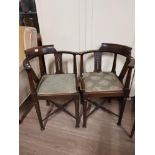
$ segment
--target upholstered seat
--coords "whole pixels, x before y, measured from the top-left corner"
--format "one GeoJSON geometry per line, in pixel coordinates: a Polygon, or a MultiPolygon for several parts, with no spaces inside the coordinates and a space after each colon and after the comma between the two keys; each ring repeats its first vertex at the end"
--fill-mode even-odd
{"type": "Polygon", "coordinates": [[[110,72],[98,72],[100,73],[94,72],[90,72],[88,73],[83,73],[83,77],[85,85],[85,92],[90,92],[107,91],[119,91],[123,90],[123,86],[119,79],[118,79],[114,73],[110,72]]]}
{"type": "Polygon", "coordinates": [[[37,91],[38,95],[41,96],[47,94],[45,95],[57,94],[74,93],[78,92],[77,91],[76,89],[76,85],[75,74],[54,74],[52,75],[43,75],[38,86],[37,91]]]}

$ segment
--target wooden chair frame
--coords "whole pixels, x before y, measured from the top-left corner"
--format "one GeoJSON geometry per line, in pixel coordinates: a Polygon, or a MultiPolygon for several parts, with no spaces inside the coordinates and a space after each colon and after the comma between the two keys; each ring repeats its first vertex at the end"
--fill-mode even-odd
{"type": "Polygon", "coordinates": [[[80,87],[81,101],[83,105],[83,127],[86,127],[87,122],[87,118],[93,113],[100,108],[101,109],[115,115],[119,117],[117,125],[121,125],[121,122],[127,98],[129,95],[129,89],[132,71],[132,69],[134,66],[134,60],[131,56],[131,48],[130,47],[117,44],[103,43],[102,43],[100,48],[98,49],[100,50],[93,50],[87,51],[80,53],[80,83],[81,83],[80,87]],[[101,67],[102,58],[102,54],[106,52],[107,53],[112,53],[114,54],[114,58],[112,67],[111,72],[113,72],[118,78],[124,86],[123,91],[112,91],[106,92],[108,91],[98,92],[85,92],[85,85],[83,77],[84,70],[83,59],[84,55],[88,54],[89,53],[93,53],[94,55],[94,72],[102,72],[101,67]],[[115,97],[119,98],[120,102],[120,106],[119,115],[116,114],[95,102],[89,99],[93,97],[103,97],[108,98],[115,97]],[[124,65],[118,77],[116,74],[116,66],[117,56],[118,54],[123,56],[126,57],[126,60],[124,65]],[[88,114],[88,112],[90,109],[89,104],[88,106],[87,102],[91,103],[97,107],[88,114]],[[123,80],[125,77],[126,74],[126,79],[124,84],[123,84],[123,80]]]}
{"type": "Polygon", "coordinates": [[[25,51],[26,57],[23,63],[23,65],[26,71],[27,71],[30,87],[32,99],[32,101],[34,104],[39,122],[41,130],[43,130],[45,129],[45,125],[47,121],[48,118],[52,115],[60,111],[64,111],[65,112],[69,115],[76,119],[76,127],[79,127],[80,120],[79,113],[79,96],[78,87],[77,72],[76,57],[77,53],[68,51],[56,51],[56,50],[53,45],[49,45],[45,46],[42,46],[36,47],[26,50],[25,51]],[[76,84],[76,88],[77,92],[76,93],[54,94],[50,95],[44,94],[43,96],[39,96],[37,93],[36,89],[38,85],[41,78],[38,78],[36,74],[30,64],[30,60],[37,57],[39,58],[39,65],[40,69],[41,77],[46,74],[46,69],[44,59],[44,55],[48,55],[46,54],[53,54],[55,58],[56,73],[54,74],[63,74],[62,63],[62,55],[64,54],[68,54],[73,56],[73,74],[75,74],[76,84]],[[54,104],[57,108],[56,110],[51,113],[52,109],[53,108],[50,108],[46,115],[46,117],[42,119],[39,102],[39,100],[46,100],[48,104],[50,103],[54,104]],[[75,105],[75,116],[65,109],[65,107],[72,101],[74,101],[75,105]],[[52,100],[55,98],[57,98],[57,97],[61,98],[66,97],[72,98],[71,99],[62,105],[60,105],[52,100]]]}

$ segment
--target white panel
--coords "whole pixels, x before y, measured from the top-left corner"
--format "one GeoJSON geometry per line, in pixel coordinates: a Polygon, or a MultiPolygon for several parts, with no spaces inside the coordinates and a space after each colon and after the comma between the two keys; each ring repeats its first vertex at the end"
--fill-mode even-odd
{"type": "Polygon", "coordinates": [[[72,50],[74,51],[78,49],[79,45],[79,11],[78,0],[36,0],[36,4],[37,8],[39,23],[41,33],[44,46],[46,44],[54,44],[57,50],[58,49],[68,50],[72,50]]]}
{"type": "Polygon", "coordinates": [[[93,35],[93,48],[96,48],[101,45],[99,44],[103,42],[117,43],[124,44],[130,46],[134,45],[133,44],[134,34],[134,0],[92,0],[93,2],[93,23],[92,27],[93,35]]]}
{"type": "Polygon", "coordinates": [[[86,34],[86,16],[85,12],[86,8],[86,0],[78,0],[79,2],[79,36],[80,40],[79,47],[78,51],[81,52],[79,51],[84,51],[86,48],[86,36],[85,38],[86,34]]]}
{"type": "MultiPolygon", "coordinates": [[[[55,48],[58,50],[76,51],[80,51],[80,47],[81,49],[83,45],[82,37],[83,39],[84,29],[82,25],[80,25],[80,21],[84,23],[84,19],[81,11],[79,10],[84,10],[83,7],[83,3],[78,0],[36,0],[36,2],[38,17],[41,35],[42,37],[43,45],[52,44],[54,44],[55,48]]],[[[53,65],[54,64],[53,59],[52,57],[48,56],[46,56],[46,60],[47,72],[54,72],[55,69],[53,65]]],[[[65,60],[63,61],[69,60],[68,64],[64,63],[63,67],[66,66],[64,71],[72,72],[72,62],[70,62],[69,58],[65,57],[62,58],[67,59],[65,60]],[[68,66],[69,66],[68,70],[66,70],[67,65],[68,66]]]]}
{"type": "Polygon", "coordinates": [[[118,1],[110,0],[43,0],[36,0],[37,9],[39,21],[40,28],[43,41],[43,44],[54,44],[58,49],[71,50],[76,50],[76,51],[95,48],[99,47],[101,42],[110,42],[124,44],[132,47],[134,43],[134,0],[116,0],[118,1]]]}

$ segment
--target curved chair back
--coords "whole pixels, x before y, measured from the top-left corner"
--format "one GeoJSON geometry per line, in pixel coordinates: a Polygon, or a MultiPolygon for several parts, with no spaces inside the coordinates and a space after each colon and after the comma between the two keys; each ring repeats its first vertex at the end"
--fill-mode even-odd
{"type": "MultiPolygon", "coordinates": [[[[39,58],[39,64],[41,77],[46,74],[46,66],[45,66],[43,61],[42,56],[44,56],[48,54],[50,54],[54,55],[55,61],[55,66],[56,70],[55,74],[64,74],[63,67],[63,63],[62,56],[63,54],[68,55],[72,55],[73,57],[73,73],[75,74],[76,82],[77,80],[77,72],[76,57],[77,53],[68,51],[56,51],[56,48],[55,50],[54,45],[48,45],[44,46],[41,46],[32,48],[25,50],[26,58],[23,63],[23,65],[25,69],[28,73],[28,77],[30,82],[31,92],[35,92],[35,90],[37,86],[39,83],[40,77],[39,79],[35,72],[31,66],[31,60],[36,59],[34,58],[39,58]],[[33,83],[35,82],[36,84],[33,83]]],[[[77,83],[76,84],[77,86],[77,83]]]]}
{"type": "Polygon", "coordinates": [[[117,55],[121,55],[125,57],[126,59],[126,60],[120,73],[118,77],[122,81],[128,69],[128,66],[130,62],[131,56],[131,49],[133,49],[127,46],[117,44],[103,43],[102,43],[100,48],[98,49],[100,50],[92,50],[84,52],[81,53],[81,61],[80,70],[81,70],[80,72],[81,76],[84,71],[83,58],[83,56],[89,53],[93,53],[94,55],[94,72],[100,72],[102,71],[101,67],[102,69],[102,54],[107,53],[112,53],[114,54],[113,63],[111,71],[114,73],[116,73],[116,69],[117,55]]]}
{"type": "Polygon", "coordinates": [[[56,74],[61,74],[65,73],[63,71],[63,66],[62,68],[63,64],[62,55],[65,54],[72,55],[73,57],[73,73],[76,74],[77,74],[76,57],[77,54],[75,52],[67,51],[57,51],[54,47],[54,45],[45,45],[47,46],[42,46],[31,48],[27,50],[25,50],[26,58],[27,62],[36,57],[39,57],[40,69],[41,75],[45,74],[46,73],[46,69],[41,58],[43,56],[49,54],[53,54],[55,58],[55,64],[56,70],[56,74]]]}

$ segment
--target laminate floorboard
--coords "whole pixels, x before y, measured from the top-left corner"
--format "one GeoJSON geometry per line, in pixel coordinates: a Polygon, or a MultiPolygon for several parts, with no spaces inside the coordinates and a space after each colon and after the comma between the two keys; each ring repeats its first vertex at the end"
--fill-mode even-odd
{"type": "MultiPolygon", "coordinates": [[[[64,112],[61,112],[56,115],[48,120],[45,130],[41,132],[34,107],[31,111],[20,126],[19,139],[19,149],[20,155],[134,155],[135,150],[135,146],[134,137],[132,139],[128,137],[129,132],[130,133],[134,119],[134,115],[131,109],[131,103],[127,103],[121,127],[117,126],[117,122],[118,118],[108,113],[103,111],[100,109],[88,118],[87,124],[87,128],[82,128],[82,118],[81,121],[80,128],[75,128],[75,120],[64,112]]],[[[110,109],[117,113],[118,113],[118,104],[116,100],[112,100],[112,103],[106,103],[105,106],[110,109]]],[[[40,104],[44,116],[48,108],[45,102],[41,101],[40,104]]],[[[74,104],[71,104],[66,108],[74,113],[74,104]]]]}

